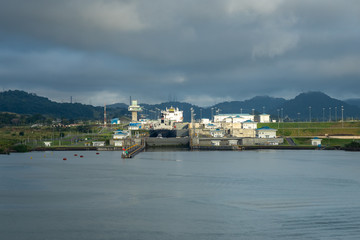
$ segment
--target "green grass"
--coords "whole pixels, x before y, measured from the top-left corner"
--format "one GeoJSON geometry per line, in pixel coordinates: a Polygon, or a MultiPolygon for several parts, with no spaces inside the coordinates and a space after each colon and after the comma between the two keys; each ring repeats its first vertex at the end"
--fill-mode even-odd
{"type": "Polygon", "coordinates": [[[307,122],[291,123],[285,122],[287,123],[259,123],[258,126],[259,127],[267,126],[271,128],[278,129],[277,135],[280,136],[315,136],[338,135],[350,135],[348,136],[356,135],[360,135],[360,122],[344,122],[344,125],[340,122],[315,122],[311,123],[307,122]]]}
{"type": "MultiPolygon", "coordinates": [[[[338,146],[343,147],[347,144],[351,143],[354,140],[350,139],[337,139],[327,138],[323,138],[322,141],[322,146],[338,146]]],[[[311,138],[308,138],[304,137],[302,138],[292,138],[297,146],[310,146],[311,144],[311,138]]]]}

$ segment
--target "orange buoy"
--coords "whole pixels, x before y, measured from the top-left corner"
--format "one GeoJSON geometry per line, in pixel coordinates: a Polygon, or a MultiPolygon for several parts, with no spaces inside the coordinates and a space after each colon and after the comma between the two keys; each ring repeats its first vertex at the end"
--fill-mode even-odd
{"type": "Polygon", "coordinates": [[[68,159],[67,158],[63,158],[64,161],[68,159]]]}

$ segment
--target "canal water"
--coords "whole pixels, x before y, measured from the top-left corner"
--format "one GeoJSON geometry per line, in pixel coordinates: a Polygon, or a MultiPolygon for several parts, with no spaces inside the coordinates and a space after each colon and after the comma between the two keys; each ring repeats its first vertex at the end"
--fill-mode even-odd
{"type": "Polygon", "coordinates": [[[324,151],[258,150],[260,151],[224,152],[191,152],[187,151],[161,152],[144,152],[131,159],[120,159],[120,152],[101,152],[97,155],[95,151],[79,152],[36,152],[20,154],[0,155],[0,239],[12,240],[17,239],[68,239],[80,240],[103,239],[207,239],[360,239],[360,153],[337,151],[324,151]]]}

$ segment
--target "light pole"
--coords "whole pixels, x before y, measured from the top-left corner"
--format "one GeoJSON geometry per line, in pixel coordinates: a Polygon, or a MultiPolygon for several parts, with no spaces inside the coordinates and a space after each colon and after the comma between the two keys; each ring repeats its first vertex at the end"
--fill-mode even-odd
{"type": "Polygon", "coordinates": [[[329,122],[331,122],[331,107],[329,107],[329,122]]]}
{"type": "Polygon", "coordinates": [[[299,128],[300,117],[300,113],[298,111],[297,115],[298,113],[298,137],[299,135],[299,130],[300,126],[299,128]]]}
{"type": "Polygon", "coordinates": [[[323,122],[325,122],[325,108],[323,108],[323,122]]]}
{"type": "Polygon", "coordinates": [[[254,115],[254,111],[255,109],[253,107],[252,111],[252,115],[254,115]]]}
{"type": "Polygon", "coordinates": [[[242,114],[242,110],[244,109],[240,108],[240,114],[242,114]]]}
{"type": "Polygon", "coordinates": [[[335,107],[335,122],[337,122],[337,107],[335,107]]]}
{"type": "Polygon", "coordinates": [[[281,108],[281,122],[284,122],[283,115],[283,108],[281,108]]]}
{"type": "Polygon", "coordinates": [[[277,109],[278,115],[278,130],[279,128],[279,123],[280,122],[279,111],[281,110],[277,109]]]}
{"type": "Polygon", "coordinates": [[[309,122],[311,122],[311,106],[309,106],[309,122]]]}
{"type": "Polygon", "coordinates": [[[214,121],[213,116],[213,112],[214,108],[212,106],[211,111],[211,121],[214,121]]]}
{"type": "Polygon", "coordinates": [[[344,122],[343,117],[343,113],[344,109],[342,105],[341,107],[342,113],[342,127],[343,129],[343,124],[344,122]]]}
{"type": "Polygon", "coordinates": [[[263,106],[263,114],[265,114],[265,106],[263,106]]]}

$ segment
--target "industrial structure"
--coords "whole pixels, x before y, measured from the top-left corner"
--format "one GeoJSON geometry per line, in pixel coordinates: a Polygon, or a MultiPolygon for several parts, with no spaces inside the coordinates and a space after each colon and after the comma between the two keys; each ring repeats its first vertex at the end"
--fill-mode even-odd
{"type": "Polygon", "coordinates": [[[142,109],[138,104],[137,100],[133,100],[132,99],[131,104],[128,108],[128,112],[129,110],[132,114],[132,122],[137,122],[138,120],[138,118],[137,113],[141,111],[142,111],[142,109]]]}

